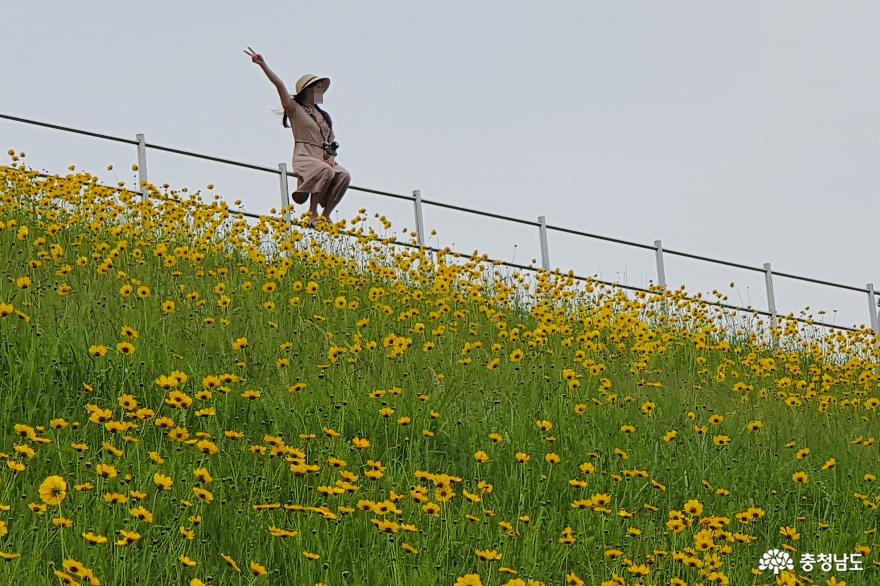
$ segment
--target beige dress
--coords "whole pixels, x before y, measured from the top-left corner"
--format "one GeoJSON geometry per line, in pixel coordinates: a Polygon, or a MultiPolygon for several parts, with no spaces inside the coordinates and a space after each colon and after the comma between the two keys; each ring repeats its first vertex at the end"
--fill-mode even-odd
{"type": "Polygon", "coordinates": [[[299,182],[293,196],[300,204],[306,200],[305,194],[316,194],[319,204],[326,207],[328,201],[341,197],[350,182],[350,174],[346,169],[334,161],[322,148],[323,142],[332,143],[335,139],[333,131],[327,124],[322,114],[313,106],[304,106],[293,100],[293,111],[287,113],[290,120],[295,142],[293,158],[293,173],[299,182]]]}

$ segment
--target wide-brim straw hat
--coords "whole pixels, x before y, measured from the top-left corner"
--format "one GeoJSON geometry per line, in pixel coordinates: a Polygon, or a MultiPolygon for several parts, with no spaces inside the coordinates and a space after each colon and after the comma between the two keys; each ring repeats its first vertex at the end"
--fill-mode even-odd
{"type": "Polygon", "coordinates": [[[307,73],[301,76],[297,81],[295,86],[296,94],[300,94],[305,89],[310,86],[323,80],[326,80],[327,86],[329,88],[330,81],[329,77],[307,73]]]}

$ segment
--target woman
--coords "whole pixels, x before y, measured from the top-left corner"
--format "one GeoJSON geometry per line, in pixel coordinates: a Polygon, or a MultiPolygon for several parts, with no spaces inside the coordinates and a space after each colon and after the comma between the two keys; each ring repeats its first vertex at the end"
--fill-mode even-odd
{"type": "Polygon", "coordinates": [[[314,226],[318,219],[317,207],[320,203],[323,208],[322,217],[329,221],[332,210],[339,204],[350,182],[350,173],[335,161],[337,146],[329,114],[317,106],[323,101],[323,94],[329,86],[330,78],[309,74],[302,75],[296,83],[296,94],[290,96],[283,82],[267,65],[263,57],[248,47],[247,54],[258,64],[279,92],[283,108],[282,126],[287,127],[287,119],[291,120],[294,137],[293,172],[299,182],[292,196],[294,201],[299,204],[304,203],[310,194],[310,225],[314,226]]]}

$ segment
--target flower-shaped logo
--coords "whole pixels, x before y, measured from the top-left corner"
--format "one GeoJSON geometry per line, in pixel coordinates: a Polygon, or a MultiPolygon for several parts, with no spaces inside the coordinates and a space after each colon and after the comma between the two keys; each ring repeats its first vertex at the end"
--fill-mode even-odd
{"type": "Polygon", "coordinates": [[[759,570],[765,570],[770,569],[776,575],[783,570],[793,570],[793,561],[791,557],[787,552],[776,549],[771,549],[763,554],[759,562],[759,570]]]}

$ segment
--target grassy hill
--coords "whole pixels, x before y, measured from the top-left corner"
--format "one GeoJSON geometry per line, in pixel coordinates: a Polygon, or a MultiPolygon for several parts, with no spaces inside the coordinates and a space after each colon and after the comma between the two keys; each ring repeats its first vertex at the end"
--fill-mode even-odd
{"type": "Polygon", "coordinates": [[[369,585],[880,584],[878,554],[878,350],[872,332],[834,333],[819,341],[805,339],[794,323],[780,322],[781,345],[768,346],[757,330],[732,332],[708,306],[684,299],[684,290],[635,296],[591,283],[578,288],[569,276],[541,272],[533,282],[513,274],[496,279],[481,260],[390,246],[387,234],[366,229],[367,212],[316,232],[266,219],[248,223],[221,202],[150,186],[155,198],[146,204],[128,192],[103,187],[87,172],[42,179],[18,158],[0,170],[0,580],[9,584],[282,584],[369,585]],[[773,548],[792,557],[793,570],[759,569],[762,554],[773,548]],[[843,569],[822,570],[819,554],[854,555],[843,569]],[[810,572],[802,564],[806,553],[818,558],[810,572]]]}

